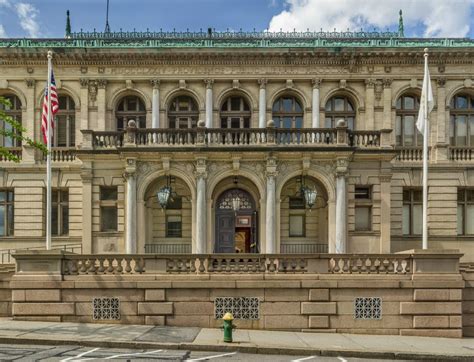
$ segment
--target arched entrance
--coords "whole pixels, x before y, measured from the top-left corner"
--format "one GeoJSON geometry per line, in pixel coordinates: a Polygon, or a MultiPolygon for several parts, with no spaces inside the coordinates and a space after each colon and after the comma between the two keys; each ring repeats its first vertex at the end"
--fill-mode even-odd
{"type": "Polygon", "coordinates": [[[232,188],[222,193],[217,200],[215,210],[215,240],[214,253],[259,253],[257,222],[257,210],[255,201],[251,195],[245,190],[238,188],[232,188]]]}

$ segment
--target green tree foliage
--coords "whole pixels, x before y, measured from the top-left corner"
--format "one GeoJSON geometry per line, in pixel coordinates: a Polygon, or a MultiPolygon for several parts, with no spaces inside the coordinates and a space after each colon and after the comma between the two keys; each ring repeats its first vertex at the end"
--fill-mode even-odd
{"type": "MultiPolygon", "coordinates": [[[[0,126],[0,136],[6,138],[10,138],[14,143],[18,143],[27,144],[43,152],[43,153],[47,153],[47,149],[46,146],[27,137],[23,136],[26,130],[21,124],[8,115],[6,111],[12,106],[9,100],[5,98],[0,96],[0,120],[3,121],[3,127],[0,126]],[[9,125],[10,127],[6,126],[9,125]]],[[[0,146],[0,158],[7,161],[19,162],[20,158],[15,154],[7,147],[0,146]]]]}

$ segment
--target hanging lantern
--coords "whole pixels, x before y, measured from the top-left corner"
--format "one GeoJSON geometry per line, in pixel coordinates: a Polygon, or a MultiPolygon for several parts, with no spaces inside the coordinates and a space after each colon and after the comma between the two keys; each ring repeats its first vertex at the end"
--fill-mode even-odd
{"type": "Polygon", "coordinates": [[[172,191],[170,186],[163,186],[157,193],[158,202],[163,210],[164,209],[165,209],[168,204],[171,194],[172,191]]]}
{"type": "Polygon", "coordinates": [[[240,210],[240,205],[241,201],[239,196],[237,195],[235,195],[232,199],[232,204],[233,212],[234,210],[236,212],[240,210]]]}
{"type": "Polygon", "coordinates": [[[317,191],[316,189],[312,189],[308,187],[304,187],[303,190],[304,197],[307,205],[309,208],[310,209],[315,205],[317,196],[317,191]]]}

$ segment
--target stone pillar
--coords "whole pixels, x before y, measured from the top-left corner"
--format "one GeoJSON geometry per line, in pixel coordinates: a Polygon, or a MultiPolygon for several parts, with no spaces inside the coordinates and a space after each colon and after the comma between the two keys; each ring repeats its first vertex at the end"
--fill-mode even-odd
{"type": "Polygon", "coordinates": [[[88,113],[89,105],[89,87],[94,86],[89,79],[81,78],[80,83],[81,88],[80,93],[81,108],[80,115],[80,121],[76,123],[76,145],[82,144],[83,135],[80,131],[89,129],[89,117],[88,113]]]}
{"type": "Polygon", "coordinates": [[[336,250],[335,250],[338,254],[347,252],[347,201],[346,180],[346,176],[348,164],[348,160],[344,159],[337,159],[336,180],[336,226],[335,230],[336,236],[336,250]]]}
{"type": "Polygon", "coordinates": [[[126,227],[125,250],[126,254],[132,254],[136,253],[137,243],[136,216],[137,211],[136,188],[136,161],[133,157],[126,160],[127,164],[124,176],[127,182],[126,189],[126,227]]]}
{"type": "Polygon", "coordinates": [[[213,89],[212,89],[214,80],[210,79],[206,79],[205,81],[206,85],[206,116],[205,118],[206,128],[213,128],[213,89]]]}
{"type": "Polygon", "coordinates": [[[391,174],[384,174],[379,176],[380,184],[380,194],[381,200],[380,211],[381,215],[380,222],[381,235],[380,244],[380,253],[390,253],[391,231],[391,174]]]}
{"type": "Polygon", "coordinates": [[[152,88],[153,86],[152,101],[152,128],[160,128],[160,91],[159,93],[160,80],[156,79],[152,80],[151,79],[152,88]]]}
{"type": "Polygon", "coordinates": [[[266,88],[267,80],[265,79],[259,79],[258,83],[259,83],[260,87],[259,96],[259,128],[265,128],[266,126],[266,88]]]}
{"type": "Polygon", "coordinates": [[[313,79],[312,82],[313,86],[312,97],[312,128],[320,128],[320,89],[321,79],[313,79]]]}
{"type": "Polygon", "coordinates": [[[196,244],[194,250],[195,253],[200,254],[205,254],[207,250],[207,218],[206,195],[206,177],[207,179],[206,160],[201,158],[197,160],[196,173],[197,182],[196,203],[196,244]]]}
{"type": "MultiPolygon", "coordinates": [[[[383,81],[383,120],[382,125],[383,123],[382,129],[395,129],[392,126],[392,89],[391,91],[392,79],[390,78],[384,78],[383,81]]],[[[395,132],[392,133],[395,134],[395,132]]]]}
{"type": "Polygon", "coordinates": [[[446,92],[445,87],[446,79],[443,77],[437,79],[437,96],[436,103],[437,109],[436,116],[437,114],[436,125],[436,132],[430,131],[431,135],[436,134],[434,141],[429,143],[432,147],[436,145],[436,155],[431,151],[431,156],[437,161],[445,161],[449,159],[448,151],[449,139],[447,135],[450,129],[446,129],[446,102],[445,104],[446,92]]]}
{"type": "MultiPolygon", "coordinates": [[[[97,94],[97,131],[104,131],[107,129],[106,120],[106,92],[107,80],[103,79],[99,79],[97,82],[98,89],[97,94]]],[[[113,125],[112,129],[115,129],[115,125],[113,125]]]]}
{"type": "MultiPolygon", "coordinates": [[[[36,138],[35,136],[40,128],[35,120],[35,79],[25,79],[27,87],[26,94],[26,100],[27,104],[22,104],[22,108],[24,117],[22,117],[22,126],[27,129],[25,135],[31,139],[35,140],[41,139],[42,143],[42,136],[36,138]]],[[[27,163],[34,164],[36,161],[36,154],[40,155],[42,152],[36,152],[35,148],[32,147],[23,142],[22,147],[22,163],[27,163]]]]}
{"type": "Polygon", "coordinates": [[[365,81],[366,85],[366,92],[365,107],[366,117],[365,122],[366,126],[365,129],[368,130],[374,130],[375,128],[374,109],[375,93],[374,89],[375,85],[375,79],[368,79],[365,81]]]}
{"type": "Polygon", "coordinates": [[[276,175],[277,163],[275,158],[270,158],[267,160],[266,177],[266,237],[265,252],[268,254],[278,253],[277,247],[276,236],[276,224],[277,226],[276,217],[276,175]]]}
{"type": "Polygon", "coordinates": [[[92,167],[93,169],[92,162],[83,161],[81,172],[82,190],[82,253],[86,254],[90,254],[94,252],[92,245],[92,216],[93,212],[92,195],[92,180],[93,178],[92,167]]]}

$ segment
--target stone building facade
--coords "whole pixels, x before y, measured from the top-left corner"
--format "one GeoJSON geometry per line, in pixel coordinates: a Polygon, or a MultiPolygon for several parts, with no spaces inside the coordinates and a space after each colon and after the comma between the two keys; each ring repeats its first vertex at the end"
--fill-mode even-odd
{"type": "MultiPolygon", "coordinates": [[[[415,126],[423,73],[423,47],[430,47],[430,69],[436,106],[430,117],[429,236],[430,248],[460,249],[466,261],[474,259],[474,41],[467,39],[409,39],[384,33],[362,34],[233,34],[219,33],[95,34],[77,33],[65,39],[16,40],[0,39],[0,94],[12,100],[11,114],[23,123],[28,136],[40,139],[40,119],[47,68],[46,51],[54,50],[54,69],[61,106],[56,118],[53,154],[53,245],[81,244],[83,253],[183,253],[246,252],[271,253],[387,253],[421,247],[421,204],[422,146],[415,126]],[[172,193],[166,205],[160,205],[157,193],[166,189],[172,193]],[[316,200],[310,205],[306,191],[317,192],[316,200]]],[[[42,245],[45,234],[45,158],[29,147],[1,139],[0,144],[8,146],[22,158],[18,164],[0,160],[1,250],[42,245]]]]}

